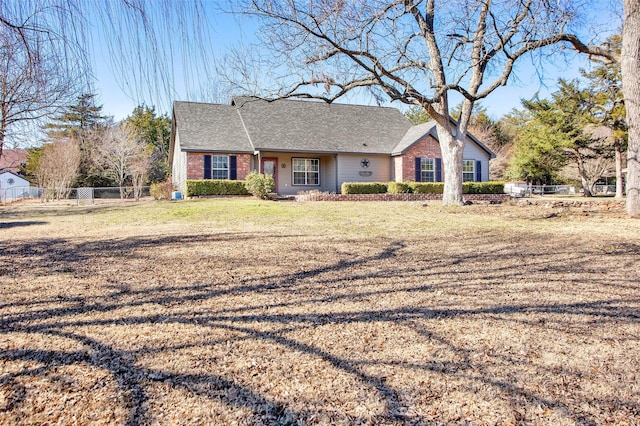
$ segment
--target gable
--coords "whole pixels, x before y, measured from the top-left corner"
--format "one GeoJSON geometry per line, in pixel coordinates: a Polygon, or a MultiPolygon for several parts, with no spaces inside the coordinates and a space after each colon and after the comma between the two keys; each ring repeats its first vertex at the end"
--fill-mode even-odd
{"type": "Polygon", "coordinates": [[[172,135],[172,146],[175,142],[176,132],[179,132],[180,146],[183,151],[214,151],[225,152],[229,151],[236,152],[253,153],[254,149],[244,128],[237,109],[230,105],[183,102],[174,102],[174,131],[172,135]]]}
{"type": "MultiPolygon", "coordinates": [[[[437,132],[435,119],[427,122],[410,128],[393,150],[392,155],[403,155],[415,144],[422,140],[425,136],[430,135],[438,141],[439,139],[437,132]]],[[[470,133],[467,133],[467,145],[472,144],[480,150],[488,154],[489,158],[495,158],[496,156],[492,151],[470,133]]]]}
{"type": "Polygon", "coordinates": [[[23,177],[11,172],[5,171],[0,173],[0,188],[5,189],[12,187],[26,187],[30,186],[30,182],[23,177]]]}

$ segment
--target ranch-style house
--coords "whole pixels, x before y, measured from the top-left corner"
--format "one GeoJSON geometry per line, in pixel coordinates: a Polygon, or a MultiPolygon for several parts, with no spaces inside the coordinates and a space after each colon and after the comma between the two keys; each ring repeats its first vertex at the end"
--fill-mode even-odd
{"type": "MultiPolygon", "coordinates": [[[[277,194],[292,195],[302,191],[316,190],[339,193],[343,182],[380,182],[397,181],[442,182],[445,178],[442,168],[442,158],[434,121],[414,126],[397,108],[339,104],[300,100],[283,100],[269,101],[248,97],[236,97],[230,105],[174,101],[169,161],[172,167],[173,182],[180,191],[185,191],[186,179],[220,179],[243,180],[253,169],[274,176],[277,194]]],[[[464,152],[463,181],[489,181],[489,160],[496,156],[474,136],[469,134],[464,152]]]]}

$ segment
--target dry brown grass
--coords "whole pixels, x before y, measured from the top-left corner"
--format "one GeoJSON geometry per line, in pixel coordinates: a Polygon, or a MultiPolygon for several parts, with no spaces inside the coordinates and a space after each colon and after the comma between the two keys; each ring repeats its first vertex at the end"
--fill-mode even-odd
{"type": "Polygon", "coordinates": [[[532,206],[471,206],[454,210],[420,203],[326,203],[302,204],[222,199],[85,207],[28,204],[0,209],[0,424],[464,424],[640,424],[640,222],[612,212],[555,211],[532,206]]]}

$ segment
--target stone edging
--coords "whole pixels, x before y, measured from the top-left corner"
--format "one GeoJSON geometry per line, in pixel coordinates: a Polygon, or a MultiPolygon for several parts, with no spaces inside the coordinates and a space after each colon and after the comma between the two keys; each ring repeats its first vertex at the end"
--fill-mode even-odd
{"type": "MultiPolygon", "coordinates": [[[[320,201],[417,201],[438,200],[442,200],[442,194],[415,194],[411,193],[395,194],[342,194],[320,193],[310,193],[308,194],[300,194],[295,196],[295,200],[299,202],[320,201]]],[[[477,201],[493,203],[500,203],[508,201],[511,198],[509,194],[463,194],[463,200],[473,202],[477,201]]]]}
{"type": "Polygon", "coordinates": [[[591,210],[624,210],[626,207],[626,201],[624,200],[609,198],[611,199],[585,200],[564,200],[537,198],[523,198],[518,200],[517,205],[520,206],[535,205],[547,208],[579,208],[591,210]]]}

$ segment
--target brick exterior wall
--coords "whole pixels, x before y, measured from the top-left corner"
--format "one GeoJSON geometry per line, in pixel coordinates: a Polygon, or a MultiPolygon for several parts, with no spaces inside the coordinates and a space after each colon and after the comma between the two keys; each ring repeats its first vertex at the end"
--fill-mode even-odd
{"type": "Polygon", "coordinates": [[[203,179],[204,173],[204,153],[197,153],[187,152],[187,179],[192,180],[203,179]]]}
{"type": "MultiPolygon", "coordinates": [[[[411,147],[409,149],[404,155],[396,157],[395,161],[396,181],[415,181],[415,158],[442,158],[439,142],[431,135],[426,135],[411,147]]],[[[444,170],[442,176],[444,182],[444,170]]]]}
{"type": "Polygon", "coordinates": [[[204,155],[235,155],[237,158],[237,180],[244,180],[251,170],[252,155],[248,154],[217,154],[205,153],[187,152],[187,179],[191,180],[204,179],[204,155]]]}
{"type": "MultiPolygon", "coordinates": [[[[295,198],[298,202],[312,201],[415,201],[438,200],[442,200],[442,194],[414,194],[410,193],[396,194],[340,194],[320,193],[298,194],[295,198]]],[[[511,198],[509,194],[463,194],[464,201],[477,202],[501,203],[507,201],[511,198]]]]}
{"type": "Polygon", "coordinates": [[[237,158],[237,180],[244,180],[251,170],[252,159],[252,155],[248,154],[236,154],[237,158]]]}

